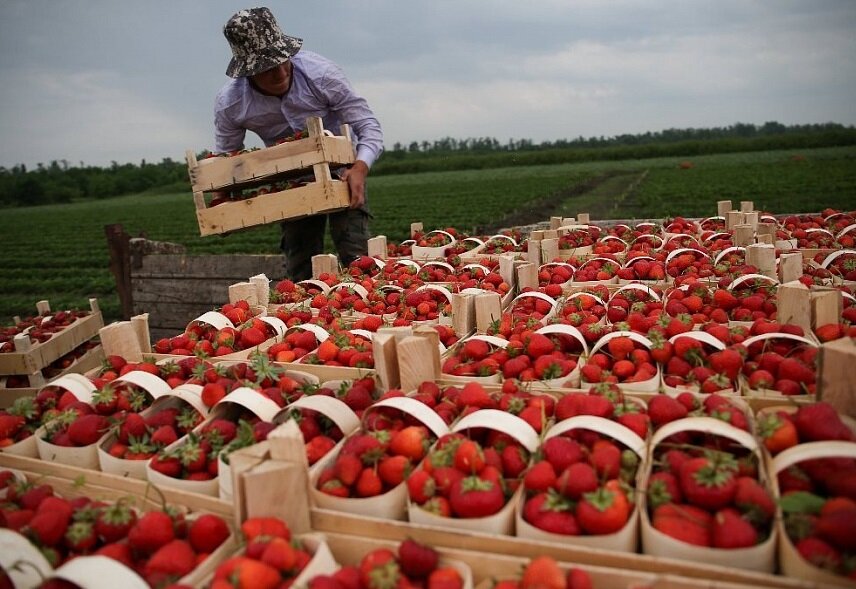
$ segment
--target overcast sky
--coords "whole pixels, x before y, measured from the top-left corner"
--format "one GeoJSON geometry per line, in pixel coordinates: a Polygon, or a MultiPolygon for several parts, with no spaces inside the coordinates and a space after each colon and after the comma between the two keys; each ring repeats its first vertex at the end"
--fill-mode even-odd
{"type": "Polygon", "coordinates": [[[833,122],[856,125],[856,1],[852,0],[514,0],[432,0],[272,1],[265,4],[223,0],[3,0],[0,18],[0,167],[66,159],[71,165],[158,161],[165,157],[182,160],[185,149],[212,148],[213,97],[223,83],[230,54],[221,26],[237,9],[269,5],[286,33],[304,38],[304,46],[341,64],[355,88],[368,99],[384,129],[386,146],[447,137],[527,138],[536,141],[654,131],[670,128],[725,126],[738,122],[761,124],[772,119],[786,124],[833,122]]]}

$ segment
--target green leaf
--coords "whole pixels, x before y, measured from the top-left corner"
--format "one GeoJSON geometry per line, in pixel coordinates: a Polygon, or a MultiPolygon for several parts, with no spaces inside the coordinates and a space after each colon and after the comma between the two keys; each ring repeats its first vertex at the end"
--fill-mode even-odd
{"type": "Polygon", "coordinates": [[[789,494],[781,498],[779,502],[784,513],[804,513],[815,514],[819,513],[826,500],[812,493],[802,491],[789,494]]]}

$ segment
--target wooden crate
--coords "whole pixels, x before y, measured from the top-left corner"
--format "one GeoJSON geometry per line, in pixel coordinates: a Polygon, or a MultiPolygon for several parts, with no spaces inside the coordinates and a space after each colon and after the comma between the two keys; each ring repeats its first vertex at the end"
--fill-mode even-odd
{"type": "Polygon", "coordinates": [[[21,388],[6,388],[0,385],[0,409],[7,408],[13,404],[16,399],[24,397],[35,396],[41,388],[50,384],[50,382],[70,373],[83,374],[99,367],[103,362],[105,358],[105,354],[101,345],[97,345],[78,358],[74,363],[64,370],[48,378],[44,376],[42,372],[36,373],[44,379],[44,384],[37,386],[32,381],[35,379],[30,374],[30,386],[21,388]]]}
{"type": "Polygon", "coordinates": [[[332,178],[331,167],[352,164],[355,160],[349,125],[342,125],[342,136],[325,135],[321,118],[313,117],[307,120],[308,137],[235,156],[198,161],[191,150],[186,155],[201,236],[226,233],[241,229],[346,208],[349,204],[349,192],[347,183],[332,178]],[[207,207],[204,193],[250,188],[275,181],[293,179],[307,174],[310,169],[314,174],[315,180],[301,187],[207,207]]]}
{"type": "MultiPolygon", "coordinates": [[[[96,336],[99,330],[104,324],[97,300],[93,298],[90,302],[91,312],[88,316],[80,318],[42,343],[31,343],[29,337],[24,334],[20,334],[14,338],[16,352],[0,353],[0,375],[34,375],[60,358],[96,336]]],[[[37,306],[41,314],[51,311],[47,301],[40,301],[37,306]]],[[[43,384],[39,382],[33,383],[31,378],[31,384],[43,384]]]]}

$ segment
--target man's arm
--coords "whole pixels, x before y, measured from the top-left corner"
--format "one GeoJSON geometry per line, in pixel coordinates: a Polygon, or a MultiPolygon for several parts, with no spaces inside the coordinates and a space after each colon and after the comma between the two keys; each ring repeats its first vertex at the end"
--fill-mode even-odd
{"type": "Polygon", "coordinates": [[[330,101],[331,109],[337,113],[342,122],[349,124],[357,140],[356,162],[342,174],[342,179],[348,182],[351,196],[351,208],[360,208],[365,202],[365,182],[370,168],[383,151],[383,134],[380,124],[364,98],[357,94],[344,75],[340,68],[336,67],[325,76],[323,84],[330,101]]]}

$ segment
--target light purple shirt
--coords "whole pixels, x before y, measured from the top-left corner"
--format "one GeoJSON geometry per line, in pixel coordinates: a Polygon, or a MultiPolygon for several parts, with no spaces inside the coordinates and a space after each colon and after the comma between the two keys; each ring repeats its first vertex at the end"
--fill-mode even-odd
{"type": "Polygon", "coordinates": [[[340,126],[345,123],[349,124],[356,144],[356,158],[371,167],[383,150],[383,136],[381,126],[364,98],[357,94],[338,65],[311,51],[301,50],[291,58],[293,69],[291,87],[284,97],[268,96],[255,90],[246,77],[232,79],[218,91],[215,103],[215,152],[219,153],[243,149],[246,129],[255,132],[267,146],[274,145],[278,139],[287,137],[304,128],[307,118],[314,116],[322,117],[324,128],[340,135],[340,126]]]}

